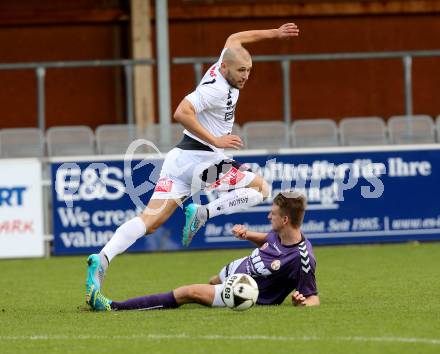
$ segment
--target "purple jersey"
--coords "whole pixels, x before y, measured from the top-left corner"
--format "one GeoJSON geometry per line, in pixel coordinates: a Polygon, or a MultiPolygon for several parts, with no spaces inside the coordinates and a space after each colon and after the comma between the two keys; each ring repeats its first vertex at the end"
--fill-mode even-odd
{"type": "Polygon", "coordinates": [[[257,282],[259,290],[258,304],[281,304],[289,293],[296,289],[305,296],[317,295],[317,288],[315,278],[315,272],[316,262],[310,242],[304,238],[297,244],[286,246],[281,244],[281,240],[275,231],[270,231],[267,236],[266,241],[260,248],[256,248],[237,268],[234,273],[243,273],[251,275],[257,282]]]}

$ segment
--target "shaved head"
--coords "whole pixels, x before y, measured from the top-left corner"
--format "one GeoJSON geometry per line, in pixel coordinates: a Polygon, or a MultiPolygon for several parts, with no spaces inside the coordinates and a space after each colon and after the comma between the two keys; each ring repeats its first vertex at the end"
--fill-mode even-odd
{"type": "Polygon", "coordinates": [[[222,61],[220,71],[223,76],[228,82],[232,87],[239,89],[243,88],[249,76],[252,65],[252,61],[251,56],[245,48],[241,46],[236,46],[234,47],[226,48],[225,52],[224,52],[222,61]]]}
{"type": "Polygon", "coordinates": [[[238,47],[227,48],[224,54],[223,58],[223,62],[227,65],[229,65],[238,61],[249,61],[251,60],[251,56],[249,52],[243,47],[241,46],[236,46],[238,47]]]}

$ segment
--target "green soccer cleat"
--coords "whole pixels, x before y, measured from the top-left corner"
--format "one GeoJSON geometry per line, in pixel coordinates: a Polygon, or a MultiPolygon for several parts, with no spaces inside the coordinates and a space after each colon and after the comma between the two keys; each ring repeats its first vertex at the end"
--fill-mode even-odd
{"type": "Polygon", "coordinates": [[[207,217],[207,213],[205,208],[200,205],[198,205],[191,203],[186,207],[185,212],[185,216],[186,222],[184,227],[183,232],[182,244],[186,247],[188,247],[198,230],[205,224],[207,217]]]}
{"type": "Polygon", "coordinates": [[[93,311],[111,311],[111,305],[112,301],[104,296],[100,291],[96,289],[92,289],[89,304],[93,311]]]}
{"type": "Polygon", "coordinates": [[[100,260],[100,256],[97,254],[93,254],[89,256],[87,261],[88,265],[86,284],[86,303],[90,304],[89,303],[93,290],[101,290],[104,278],[105,271],[101,264],[100,260]]]}

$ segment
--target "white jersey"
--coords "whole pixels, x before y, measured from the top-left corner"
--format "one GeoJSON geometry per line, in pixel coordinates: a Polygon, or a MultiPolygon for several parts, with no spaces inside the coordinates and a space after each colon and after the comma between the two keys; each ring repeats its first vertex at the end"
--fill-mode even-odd
{"type": "MultiPolygon", "coordinates": [[[[218,61],[208,69],[195,91],[185,97],[193,106],[196,112],[196,116],[201,125],[216,137],[232,133],[232,128],[235,116],[235,110],[240,91],[230,85],[220,72],[220,68],[224,53],[227,48],[224,48],[218,61]]],[[[183,133],[211,147],[215,151],[220,151],[224,150],[219,148],[207,143],[185,129],[183,133]]]]}

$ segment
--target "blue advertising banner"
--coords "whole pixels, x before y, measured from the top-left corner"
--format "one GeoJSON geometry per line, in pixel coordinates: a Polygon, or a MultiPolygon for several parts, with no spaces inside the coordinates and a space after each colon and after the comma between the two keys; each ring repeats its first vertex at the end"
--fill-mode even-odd
{"type": "MultiPolygon", "coordinates": [[[[233,156],[236,160],[247,163],[254,171],[262,175],[272,185],[274,197],[280,190],[295,189],[304,193],[308,199],[308,206],[303,226],[303,233],[315,244],[382,242],[395,242],[407,240],[440,240],[440,154],[440,147],[432,146],[393,147],[360,149],[333,148],[323,152],[316,150],[299,151],[287,150],[279,154],[255,153],[233,156]]],[[[140,212],[152,193],[163,160],[151,158],[127,162],[123,160],[70,162],[52,162],[54,254],[85,254],[100,251],[117,227],[140,212]]],[[[236,214],[224,215],[208,220],[190,245],[190,249],[250,247],[248,242],[235,239],[230,231],[235,223],[246,224],[250,229],[264,232],[269,230],[270,224],[267,218],[271,203],[270,199],[260,205],[236,214]]],[[[129,251],[181,250],[181,236],[184,223],[183,209],[178,209],[170,219],[152,235],[140,239],[129,251]]],[[[203,193],[194,197],[205,204],[217,196],[203,193]]]]}

